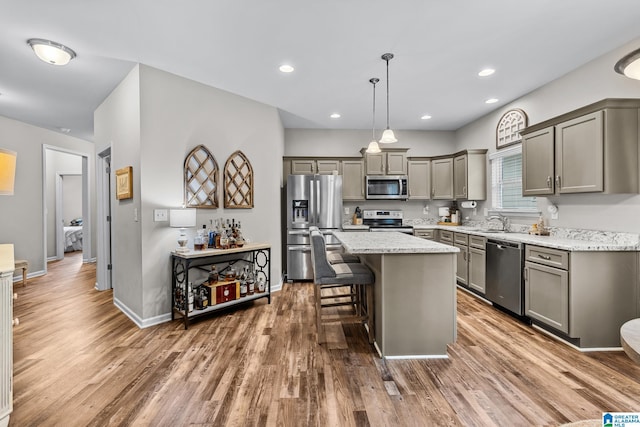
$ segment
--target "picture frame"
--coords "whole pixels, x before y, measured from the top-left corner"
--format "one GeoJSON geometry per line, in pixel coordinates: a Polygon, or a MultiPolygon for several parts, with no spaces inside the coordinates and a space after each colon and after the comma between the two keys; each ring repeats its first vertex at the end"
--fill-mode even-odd
{"type": "Polygon", "coordinates": [[[129,199],[133,197],[132,184],[132,166],[129,166],[116,170],[115,174],[116,176],[116,199],[118,200],[129,199]]]}
{"type": "Polygon", "coordinates": [[[519,133],[528,126],[528,118],[525,112],[520,109],[511,109],[503,114],[496,128],[496,149],[504,148],[521,142],[522,138],[519,133]]]}

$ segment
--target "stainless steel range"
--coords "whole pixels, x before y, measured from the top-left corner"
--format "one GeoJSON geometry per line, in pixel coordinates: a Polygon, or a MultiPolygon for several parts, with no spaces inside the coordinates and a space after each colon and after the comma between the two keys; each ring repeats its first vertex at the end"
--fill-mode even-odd
{"type": "Polygon", "coordinates": [[[395,231],[407,234],[413,234],[413,229],[411,226],[403,225],[403,212],[400,210],[369,210],[365,209],[363,212],[363,225],[368,225],[371,232],[384,232],[395,231]]]}

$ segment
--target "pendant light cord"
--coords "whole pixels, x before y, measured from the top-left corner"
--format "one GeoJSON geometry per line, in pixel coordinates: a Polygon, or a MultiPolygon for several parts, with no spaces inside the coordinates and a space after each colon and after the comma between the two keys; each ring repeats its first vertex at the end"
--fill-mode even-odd
{"type": "Polygon", "coordinates": [[[375,110],[376,112],[375,105],[375,93],[376,83],[380,80],[376,78],[373,78],[369,80],[373,85],[373,105],[372,126],[372,141],[376,140],[375,139],[375,110]]]}
{"type": "Polygon", "coordinates": [[[386,59],[386,107],[387,127],[385,128],[389,129],[389,59],[386,59]]]}

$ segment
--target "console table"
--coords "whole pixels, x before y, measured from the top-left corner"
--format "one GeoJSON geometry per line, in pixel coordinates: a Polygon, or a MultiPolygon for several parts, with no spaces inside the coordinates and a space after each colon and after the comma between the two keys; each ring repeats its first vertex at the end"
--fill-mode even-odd
{"type": "MultiPolygon", "coordinates": [[[[249,243],[238,248],[226,249],[209,249],[179,253],[175,252],[171,253],[172,267],[172,321],[176,315],[183,317],[185,329],[187,329],[189,320],[198,317],[203,316],[222,309],[239,304],[267,297],[269,304],[271,300],[271,291],[270,270],[271,248],[269,244],[249,243]],[[251,265],[255,276],[256,284],[259,279],[265,280],[265,292],[259,292],[229,301],[216,304],[203,309],[188,311],[188,301],[177,302],[176,296],[179,294],[184,296],[188,295],[188,286],[190,282],[190,270],[198,269],[208,273],[212,265],[223,266],[219,271],[220,276],[224,276],[226,270],[237,264],[240,266],[251,265]]],[[[205,274],[201,273],[198,277],[207,278],[205,274]]],[[[200,283],[193,283],[194,288],[200,283]]]]}

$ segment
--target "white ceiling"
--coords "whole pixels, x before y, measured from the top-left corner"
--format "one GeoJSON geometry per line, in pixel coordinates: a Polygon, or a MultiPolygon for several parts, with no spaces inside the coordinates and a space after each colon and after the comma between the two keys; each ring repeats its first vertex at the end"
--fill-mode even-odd
{"type": "Polygon", "coordinates": [[[93,112],[136,63],[142,63],[277,107],[286,128],[371,129],[372,89],[369,79],[378,76],[376,128],[385,127],[385,63],[379,56],[388,51],[396,56],[390,63],[390,122],[393,129],[454,130],[607,52],[640,36],[640,0],[327,0],[109,0],[36,0],[22,1],[0,0],[0,115],[50,129],[70,128],[73,136],[93,140],[93,112]],[[74,48],[78,56],[66,67],[52,66],[38,60],[25,42],[30,38],[46,38],[74,48]],[[486,66],[498,70],[493,76],[481,80],[476,73],[486,66]],[[277,70],[282,63],[291,63],[297,70],[286,75],[277,70]],[[483,101],[493,96],[500,102],[488,106],[483,101]],[[333,111],[342,114],[340,119],[328,118],[333,111]],[[419,119],[423,114],[434,116],[429,121],[419,119]]]}

